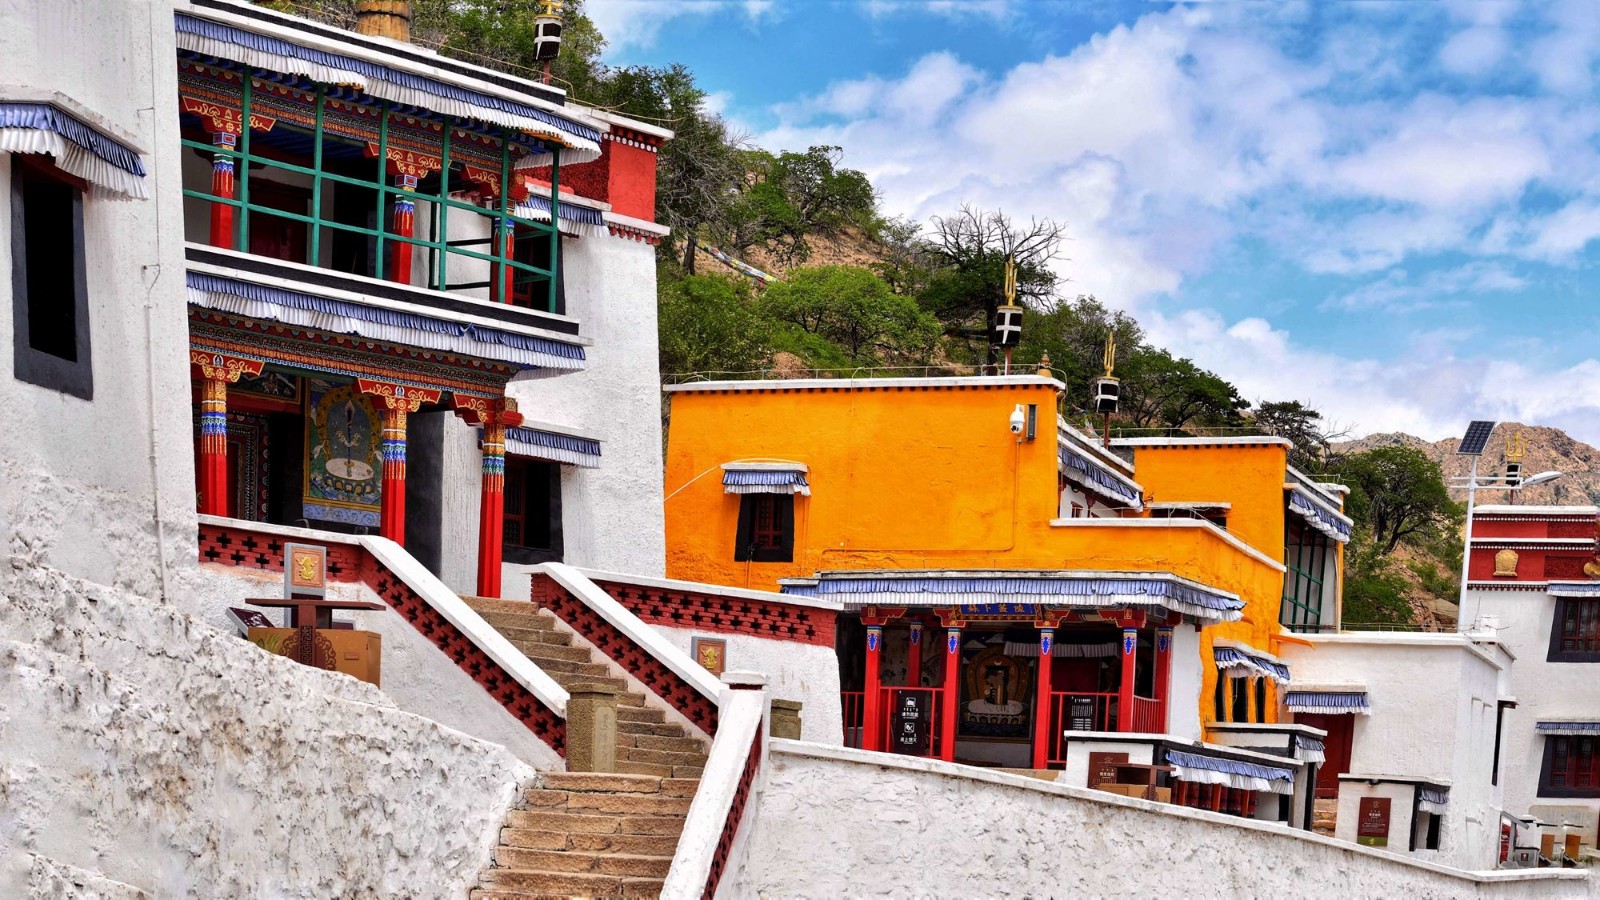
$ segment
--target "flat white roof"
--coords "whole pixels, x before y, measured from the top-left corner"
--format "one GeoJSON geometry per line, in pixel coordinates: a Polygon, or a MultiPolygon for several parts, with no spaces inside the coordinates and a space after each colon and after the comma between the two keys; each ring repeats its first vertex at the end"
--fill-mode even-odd
{"type": "Polygon", "coordinates": [[[1058,390],[1065,390],[1065,384],[1057,379],[1035,375],[1011,375],[1007,376],[963,376],[941,377],[766,379],[691,382],[663,386],[664,392],[675,393],[726,391],[788,391],[826,389],[842,390],[960,388],[965,389],[1019,386],[1052,386],[1058,390]]]}
{"type": "Polygon", "coordinates": [[[1292,442],[1283,437],[1256,435],[1197,437],[1134,437],[1113,439],[1112,445],[1143,448],[1221,446],[1274,446],[1293,447],[1292,442]]]}
{"type": "Polygon", "coordinates": [[[1474,515],[1512,514],[1529,515],[1557,515],[1594,517],[1600,514],[1600,507],[1592,506],[1544,506],[1493,504],[1479,504],[1474,507],[1474,515]]]}

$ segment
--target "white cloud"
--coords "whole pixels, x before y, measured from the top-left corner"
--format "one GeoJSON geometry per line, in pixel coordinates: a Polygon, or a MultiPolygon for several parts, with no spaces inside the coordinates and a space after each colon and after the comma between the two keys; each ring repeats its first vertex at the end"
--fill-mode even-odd
{"type": "Polygon", "coordinates": [[[906,14],[932,14],[956,19],[978,17],[985,17],[997,20],[1006,19],[1014,10],[1015,4],[1010,0],[861,0],[859,7],[862,13],[873,19],[906,14]]]}
{"type": "Polygon", "coordinates": [[[1380,310],[1391,313],[1412,312],[1448,306],[1461,306],[1461,295],[1517,292],[1528,285],[1527,279],[1516,274],[1505,264],[1485,261],[1477,261],[1452,269],[1431,270],[1417,279],[1401,269],[1393,269],[1380,278],[1343,295],[1329,298],[1320,305],[1323,310],[1380,310]]]}
{"type": "Polygon", "coordinates": [[[693,16],[734,14],[753,27],[781,15],[781,8],[772,0],[660,0],[585,0],[584,12],[606,38],[611,52],[624,52],[631,48],[646,48],[654,45],[663,27],[674,19],[693,16]]]}

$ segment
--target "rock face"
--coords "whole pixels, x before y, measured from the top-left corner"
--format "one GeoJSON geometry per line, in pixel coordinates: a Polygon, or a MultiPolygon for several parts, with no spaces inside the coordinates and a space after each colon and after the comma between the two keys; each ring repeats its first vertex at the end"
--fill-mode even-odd
{"type": "MultiPolygon", "coordinates": [[[[1505,471],[1507,443],[1519,432],[1527,441],[1527,451],[1523,461],[1523,472],[1528,475],[1551,470],[1564,472],[1562,479],[1516,492],[1515,502],[1520,505],[1584,505],[1600,503],[1600,450],[1572,438],[1558,429],[1507,422],[1496,426],[1479,462],[1480,478],[1505,471]]],[[[1458,437],[1429,442],[1405,433],[1382,433],[1336,445],[1337,452],[1356,452],[1380,446],[1410,446],[1419,448],[1441,464],[1447,479],[1468,474],[1472,458],[1457,455],[1458,437]]],[[[1511,494],[1505,491],[1485,491],[1478,494],[1478,503],[1507,503],[1511,494]]]]}
{"type": "Polygon", "coordinates": [[[464,897],[489,855],[506,812],[536,773],[504,749],[397,709],[380,690],[351,678],[301,667],[164,605],[123,591],[91,585],[16,559],[0,568],[0,810],[0,897],[28,896],[31,885],[105,880],[151,896],[379,896],[464,897]]]}

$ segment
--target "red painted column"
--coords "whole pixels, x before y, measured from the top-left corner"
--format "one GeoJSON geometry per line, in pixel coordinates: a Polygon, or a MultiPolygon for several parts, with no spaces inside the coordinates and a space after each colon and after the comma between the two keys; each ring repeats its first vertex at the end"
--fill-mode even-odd
{"type": "Polygon", "coordinates": [[[1122,631],[1121,654],[1121,677],[1118,697],[1119,701],[1117,731],[1122,732],[1132,732],[1136,653],[1138,628],[1124,627],[1122,631]]]}
{"type": "Polygon", "coordinates": [[[1164,733],[1168,719],[1168,708],[1170,693],[1171,652],[1172,648],[1173,630],[1172,626],[1161,626],[1156,629],[1156,651],[1153,689],[1160,706],[1160,722],[1164,733]]]}
{"type": "Polygon", "coordinates": [[[504,513],[505,452],[505,427],[496,421],[484,424],[482,440],[482,489],[480,507],[477,589],[478,596],[494,598],[500,597],[504,513]]]}
{"type": "Polygon", "coordinates": [[[945,641],[943,694],[941,698],[942,713],[941,718],[941,758],[947,761],[954,761],[956,739],[959,689],[960,651],[963,631],[959,624],[947,624],[945,641]]]}
{"type": "Polygon", "coordinates": [[[909,625],[908,659],[907,663],[906,686],[917,687],[921,685],[921,677],[923,622],[916,620],[912,620],[909,625]]]}
{"type": "MultiPolygon", "coordinates": [[[[391,249],[388,280],[408,285],[411,280],[413,245],[404,241],[396,241],[389,245],[391,249]]],[[[398,236],[409,238],[414,236],[415,202],[410,196],[396,196],[393,202],[392,223],[391,232],[398,236]]],[[[396,187],[412,191],[416,189],[418,179],[415,175],[399,174],[395,178],[396,187]]]]}
{"type": "Polygon", "coordinates": [[[407,412],[403,405],[398,408],[390,407],[383,410],[381,437],[382,475],[381,490],[380,535],[403,546],[405,539],[406,442],[407,412]]]}
{"type": "Polygon", "coordinates": [[[200,403],[201,436],[199,458],[197,462],[200,472],[200,492],[198,510],[202,515],[228,516],[226,423],[227,407],[227,382],[224,376],[220,372],[206,375],[202,382],[202,397],[200,403]]]}
{"type": "Polygon", "coordinates": [[[1055,628],[1051,625],[1039,627],[1039,659],[1035,706],[1035,721],[1033,745],[1033,769],[1048,769],[1049,749],[1054,736],[1051,732],[1051,672],[1055,628]]]}
{"type": "Polygon", "coordinates": [[[881,677],[880,672],[883,628],[882,620],[873,620],[875,624],[867,624],[863,709],[863,750],[883,750],[882,741],[881,677]]]}
{"type": "MultiPolygon", "coordinates": [[[[210,210],[210,230],[209,241],[212,246],[234,250],[235,233],[234,229],[235,207],[224,203],[212,202],[210,210]]],[[[219,152],[213,156],[212,194],[217,197],[231,200],[236,198],[235,171],[235,159],[219,152]]],[[[238,136],[232,132],[221,131],[212,133],[213,146],[229,150],[235,149],[238,136]]]]}

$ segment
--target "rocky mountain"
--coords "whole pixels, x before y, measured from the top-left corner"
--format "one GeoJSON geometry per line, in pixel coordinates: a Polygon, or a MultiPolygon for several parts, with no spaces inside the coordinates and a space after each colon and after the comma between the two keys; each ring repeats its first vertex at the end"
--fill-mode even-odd
{"type": "MultiPolygon", "coordinates": [[[[1507,444],[1519,433],[1526,441],[1527,448],[1522,468],[1526,475],[1552,470],[1564,473],[1561,479],[1515,492],[1499,491],[1479,491],[1477,501],[1488,504],[1514,502],[1520,505],[1569,505],[1600,504],[1600,450],[1571,437],[1559,429],[1508,422],[1497,425],[1479,461],[1480,478],[1505,471],[1507,444]]],[[[1380,446],[1405,445],[1419,448],[1441,464],[1447,479],[1468,474],[1472,458],[1456,454],[1459,437],[1430,442],[1405,433],[1381,433],[1336,445],[1336,453],[1356,452],[1380,446]]]]}

